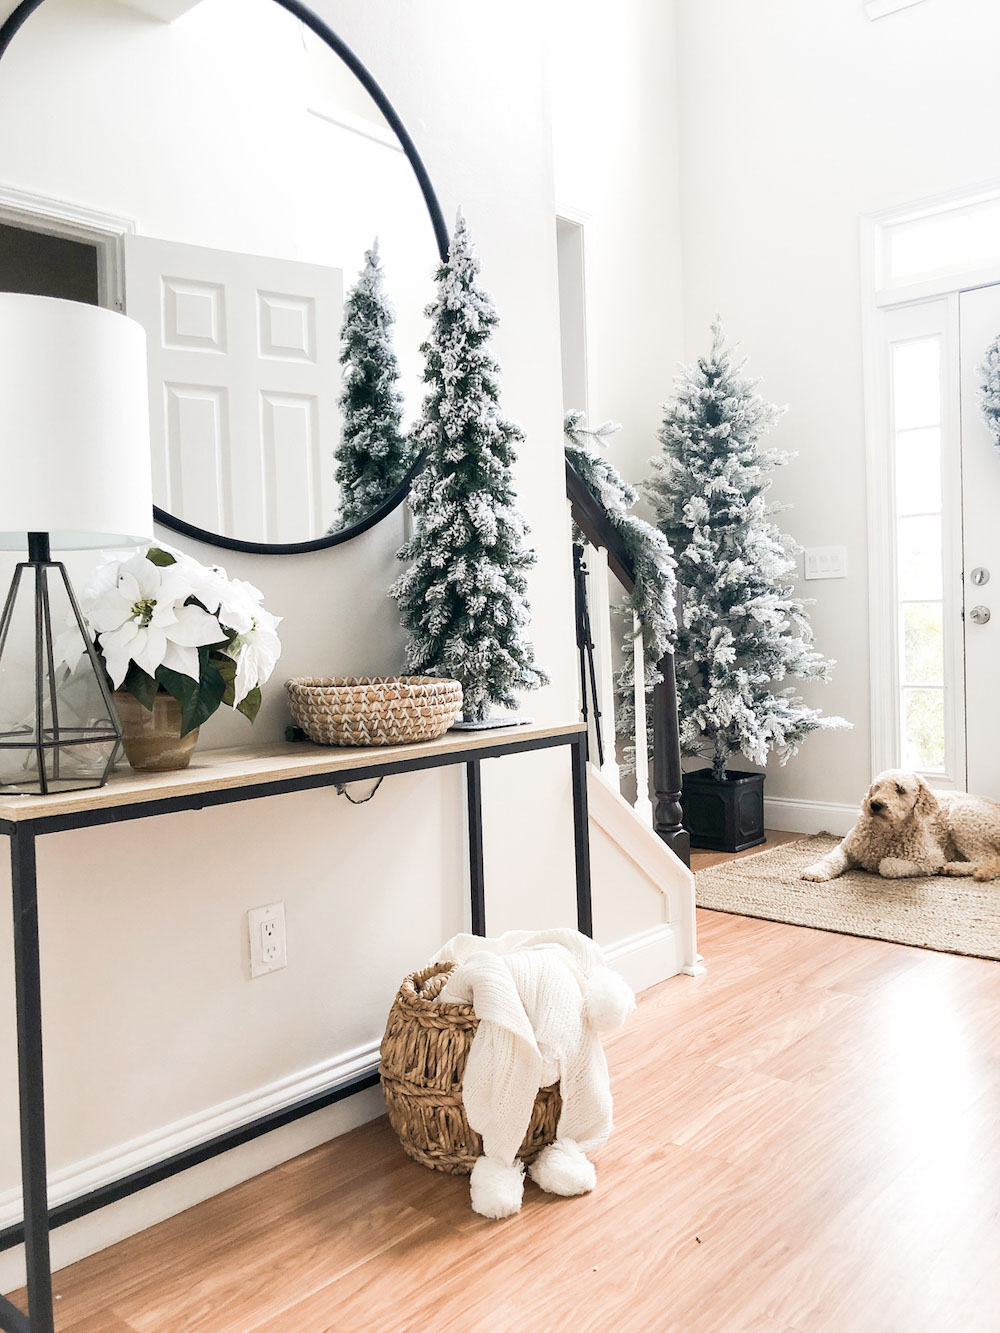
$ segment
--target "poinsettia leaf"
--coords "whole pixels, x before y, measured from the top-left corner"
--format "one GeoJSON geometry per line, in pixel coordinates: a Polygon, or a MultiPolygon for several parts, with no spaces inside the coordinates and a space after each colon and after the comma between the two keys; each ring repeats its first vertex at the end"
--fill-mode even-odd
{"type": "Polygon", "coordinates": [[[187,675],[172,670],[161,665],[157,670],[155,676],[157,683],[181,705],[182,711],[182,726],[185,710],[192,708],[198,693],[199,683],[187,675]]]}
{"type": "Polygon", "coordinates": [[[262,701],[261,689],[254,686],[237,706],[237,711],[241,712],[252,723],[258,714],[262,701]]]}
{"type": "Polygon", "coordinates": [[[146,711],[152,711],[158,687],[156,679],[148,674],[134,662],[131,662],[122,687],[127,692],[133,696],[146,711]]]}
{"type": "Polygon", "coordinates": [[[169,553],[157,547],[150,547],[146,553],[146,559],[155,566],[162,567],[166,567],[176,563],[176,557],[169,553]]]}
{"type": "Polygon", "coordinates": [[[219,708],[225,694],[226,684],[219,670],[211,661],[208,648],[203,648],[199,650],[200,668],[200,677],[198,681],[162,666],[157,669],[156,678],[163,686],[181,705],[182,714],[180,735],[184,736],[204,723],[219,708]]]}
{"type": "Polygon", "coordinates": [[[231,708],[235,707],[235,687],[236,665],[232,659],[217,652],[213,657],[213,663],[225,682],[226,686],[222,701],[223,705],[231,708]]]}

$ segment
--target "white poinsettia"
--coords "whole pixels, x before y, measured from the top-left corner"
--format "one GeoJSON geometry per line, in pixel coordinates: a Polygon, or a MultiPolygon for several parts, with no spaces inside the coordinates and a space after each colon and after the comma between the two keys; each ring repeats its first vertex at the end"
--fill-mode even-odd
{"type": "MultiPolygon", "coordinates": [[[[263,593],[247,581],[229,579],[223,568],[202,566],[182,552],[158,544],[132,556],[105,556],[80,599],[84,619],[115,690],[124,687],[149,710],[158,691],[172,695],[181,705],[181,736],[201,725],[222,703],[239,710],[252,722],[261,704],[260,689],[272,672],[282,649],[275,630],[280,620],[263,609],[263,593]]],[[[74,621],[56,641],[58,660],[72,672],[87,649],[74,621]]]]}
{"type": "Polygon", "coordinates": [[[223,642],[227,638],[218,618],[197,605],[185,603],[193,594],[190,568],[180,562],[163,567],[154,564],[139,553],[117,566],[117,574],[113,584],[98,594],[89,610],[88,621],[100,638],[100,648],[115,689],[123,683],[132,661],[150,677],[162,666],[198,681],[200,676],[199,647],[223,642]]]}
{"type": "Polygon", "coordinates": [[[280,655],[281,647],[276,628],[281,619],[270,614],[258,604],[254,607],[250,626],[222,650],[224,654],[232,659],[236,664],[234,708],[238,706],[253,689],[264,684],[271,675],[280,655]]]}

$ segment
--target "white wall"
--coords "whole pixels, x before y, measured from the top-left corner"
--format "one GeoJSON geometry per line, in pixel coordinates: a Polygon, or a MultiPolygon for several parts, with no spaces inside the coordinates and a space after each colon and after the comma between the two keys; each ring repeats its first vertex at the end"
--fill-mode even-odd
{"type": "Polygon", "coordinates": [[[549,8],[554,170],[557,207],[584,224],[584,240],[590,419],[593,425],[611,418],[624,426],[609,446],[609,455],[628,478],[642,477],[655,450],[662,402],[683,349],[678,168],[675,0],[637,0],[611,8],[600,0],[559,0],[549,8]]]}
{"type": "Polygon", "coordinates": [[[1000,8],[991,0],[933,0],[870,23],[859,2],[805,5],[799,0],[678,0],[679,84],[686,357],[695,357],[706,345],[710,320],[718,310],[751,354],[764,394],[792,408],[774,435],[774,444],[799,451],[799,459],[777,474],[773,495],[795,507],[780,521],[803,544],[848,546],[848,579],[800,585],[818,601],[812,616],[819,648],[838,659],[833,685],[804,690],[811,702],[854,720],[855,730],[812,736],[784,770],[772,765],[768,794],[852,805],[869,780],[868,625],[859,215],[997,176],[995,55],[1000,46],[1000,8]]]}
{"type": "MultiPolygon", "coordinates": [[[[452,771],[389,779],[372,803],[358,809],[323,792],[55,837],[40,846],[40,871],[51,1165],[58,1172],[195,1116],[378,1039],[398,980],[466,920],[462,776],[452,771]],[[247,980],[243,919],[247,908],[281,898],[288,907],[289,968],[257,982],[247,980]]],[[[404,4],[393,0],[317,0],[317,7],[360,53],[389,91],[423,154],[449,219],[461,201],[479,240],[488,281],[505,318],[495,345],[505,373],[505,404],[528,433],[516,474],[540,562],[530,578],[534,642],[555,683],[525,703],[540,720],[575,717],[576,697],[568,539],[561,446],[553,194],[541,54],[525,41],[536,14],[520,0],[488,15],[457,0],[404,4]]],[[[269,608],[283,615],[285,653],[253,733],[239,717],[216,718],[202,732],[205,746],[277,737],[286,718],[280,681],[296,673],[399,669],[402,640],[385,594],[402,530],[397,516],[371,533],[328,552],[293,558],[226,557],[227,568],[264,588],[269,608]]],[[[574,919],[568,759],[561,753],[512,759],[484,770],[490,928],[565,923],[574,919]]],[[[57,1262],[95,1248],[377,1112],[377,1093],[326,1112],[55,1234],[57,1262]]],[[[0,1194],[17,1190],[16,1111],[9,914],[0,915],[0,1194]]],[[[43,155],[24,154],[10,173],[13,131],[27,128],[3,100],[4,70],[0,65],[0,179],[27,189],[44,189],[43,155]]],[[[41,132],[57,144],[87,91],[55,81],[41,132]]],[[[124,66],[117,71],[123,136],[143,120],[143,89],[124,66]]],[[[74,196],[89,204],[85,157],[83,144],[74,196]]],[[[10,1255],[0,1257],[0,1290],[18,1280],[10,1255]]],[[[643,924],[621,919],[620,934],[631,934],[643,924]]],[[[200,559],[219,558],[209,549],[191,548],[200,559]]],[[[123,8],[120,23],[141,22],[123,8]]]]}

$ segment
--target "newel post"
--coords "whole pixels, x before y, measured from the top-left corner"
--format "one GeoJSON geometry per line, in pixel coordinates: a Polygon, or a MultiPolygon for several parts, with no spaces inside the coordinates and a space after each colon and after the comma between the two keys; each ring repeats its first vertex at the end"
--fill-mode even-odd
{"type": "Polygon", "coordinates": [[[654,688],[653,708],[654,726],[653,746],[654,830],[686,866],[690,864],[690,838],[682,823],[682,775],[674,655],[667,652],[658,664],[662,679],[654,688]]]}

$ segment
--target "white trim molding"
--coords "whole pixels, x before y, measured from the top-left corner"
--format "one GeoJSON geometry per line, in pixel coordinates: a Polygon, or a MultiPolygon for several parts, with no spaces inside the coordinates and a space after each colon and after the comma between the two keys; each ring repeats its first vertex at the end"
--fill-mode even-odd
{"type": "Polygon", "coordinates": [[[923,2],[923,0],[865,0],[865,11],[870,21],[885,17],[904,9],[912,7],[923,2]]]}
{"type": "Polygon", "coordinates": [[[132,219],[103,212],[66,200],[38,195],[5,185],[0,185],[0,222],[45,234],[53,235],[93,245],[97,251],[98,271],[98,299],[101,306],[123,312],[125,308],[124,238],[137,230],[132,219]]]}
{"type": "MultiPolygon", "coordinates": [[[[126,1175],[173,1156],[305,1098],[333,1084],[350,1079],[378,1066],[380,1042],[373,1042],[340,1054],[325,1062],[280,1079],[251,1092],[216,1105],[49,1174],[49,1204],[54,1206],[109,1184],[126,1175]]],[[[9,1190],[0,1195],[0,1229],[21,1220],[21,1191],[9,1190]]]]}
{"type": "Polygon", "coordinates": [[[641,989],[677,974],[698,975],[703,970],[697,950],[695,884],[693,874],[642,819],[592,762],[588,767],[588,799],[591,824],[602,832],[636,867],[662,897],[664,924],[606,947],[609,959],[626,958],[645,950],[645,957],[626,966],[617,963],[634,989],[641,989]],[[650,968],[654,960],[660,970],[650,968]]]}
{"type": "Polygon", "coordinates": [[[764,815],[766,827],[787,832],[810,834],[827,832],[842,838],[852,828],[859,815],[859,805],[827,803],[804,799],[764,796],[764,815]]]}
{"type": "Polygon", "coordinates": [[[605,958],[609,965],[622,974],[634,991],[638,993],[658,984],[669,977],[690,970],[679,964],[677,935],[672,925],[664,924],[639,933],[605,950],[605,958]]]}

